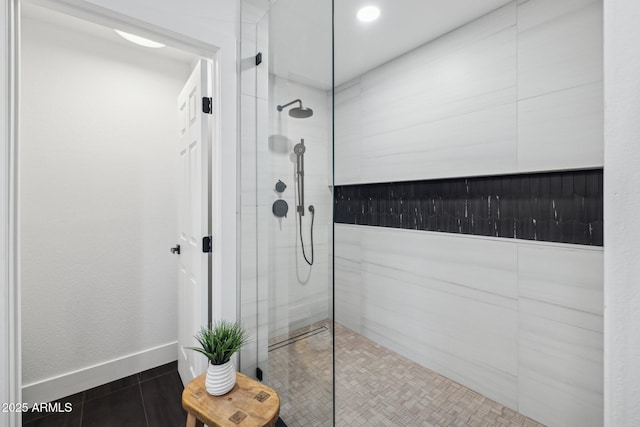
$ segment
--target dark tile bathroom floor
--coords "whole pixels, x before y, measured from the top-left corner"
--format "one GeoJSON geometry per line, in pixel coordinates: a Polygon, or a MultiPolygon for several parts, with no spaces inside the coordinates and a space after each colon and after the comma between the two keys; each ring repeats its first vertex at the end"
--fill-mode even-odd
{"type": "Polygon", "coordinates": [[[181,405],[181,397],[183,386],[177,371],[177,361],[168,364],[133,375],[59,400],[63,408],[67,402],[72,404],[72,411],[67,413],[28,413],[23,415],[23,426],[28,427],[175,427],[185,426],[186,414],[181,405]]]}
{"type": "MultiPolygon", "coordinates": [[[[167,364],[87,390],[58,400],[64,409],[66,403],[71,403],[73,410],[67,413],[28,413],[23,415],[23,427],[184,427],[186,422],[186,414],[181,405],[183,386],[177,370],[177,361],[167,364]]],[[[279,418],[276,427],[288,427],[279,418]]]]}

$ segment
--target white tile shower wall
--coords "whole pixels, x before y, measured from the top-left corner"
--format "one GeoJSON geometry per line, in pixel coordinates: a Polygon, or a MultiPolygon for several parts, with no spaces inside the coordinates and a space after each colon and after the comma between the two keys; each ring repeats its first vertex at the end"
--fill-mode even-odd
{"type": "Polygon", "coordinates": [[[519,295],[518,341],[519,355],[519,408],[520,412],[550,426],[573,425],[595,427],[603,425],[603,251],[577,247],[554,247],[520,244],[518,250],[519,295]]]}
{"type": "Polygon", "coordinates": [[[517,7],[518,29],[518,99],[524,99],[564,90],[581,85],[602,81],[603,75],[603,17],[601,0],[576,0],[559,2],[554,0],[532,0],[517,7]]]}
{"type": "Polygon", "coordinates": [[[576,0],[571,2],[546,0],[531,0],[518,7],[518,170],[523,171],[603,167],[603,121],[604,113],[603,90],[603,17],[601,0],[576,0]]]}
{"type": "Polygon", "coordinates": [[[598,248],[474,237],[408,230],[335,224],[336,321],[417,362],[549,426],[599,426],[602,421],[602,321],[603,251],[598,248]]]}
{"type": "Polygon", "coordinates": [[[344,184],[497,174],[603,166],[602,23],[602,0],[579,0],[568,2],[545,0],[530,0],[521,4],[511,3],[381,66],[337,88],[335,118],[336,184],[344,184]]]}
{"type": "Polygon", "coordinates": [[[364,74],[355,81],[349,82],[336,90],[336,166],[336,184],[419,179],[510,172],[516,168],[516,4],[509,4],[498,10],[364,74]]]}
{"type": "Polygon", "coordinates": [[[603,167],[603,86],[601,81],[518,101],[518,163],[520,171],[531,171],[596,167],[603,167]]]}
{"type": "Polygon", "coordinates": [[[268,187],[264,192],[268,194],[265,215],[259,221],[268,224],[268,242],[269,336],[274,337],[329,317],[329,235],[332,218],[332,197],[327,182],[328,159],[327,153],[330,148],[327,101],[326,92],[270,75],[269,102],[269,135],[265,160],[270,169],[268,187]],[[300,245],[295,176],[295,158],[292,149],[301,139],[305,139],[305,214],[302,220],[302,230],[307,257],[310,257],[310,228],[311,216],[308,210],[309,205],[315,206],[314,239],[314,265],[310,268],[303,258],[300,245]],[[305,106],[314,109],[313,117],[305,119],[290,118],[287,108],[281,112],[276,111],[276,105],[287,103],[295,99],[301,99],[305,106]],[[271,213],[271,203],[280,198],[285,200],[289,207],[288,216],[278,219],[271,213]],[[281,195],[274,190],[275,183],[280,179],[288,186],[281,195]]]}

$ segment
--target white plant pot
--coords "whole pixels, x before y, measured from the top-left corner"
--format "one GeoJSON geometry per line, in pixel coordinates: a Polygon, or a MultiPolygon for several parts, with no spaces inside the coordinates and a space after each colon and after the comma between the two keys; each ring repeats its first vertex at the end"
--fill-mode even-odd
{"type": "Polygon", "coordinates": [[[234,387],[236,380],[236,372],[231,360],[226,363],[221,365],[209,364],[206,375],[205,384],[207,392],[212,395],[219,396],[226,394],[234,387]]]}

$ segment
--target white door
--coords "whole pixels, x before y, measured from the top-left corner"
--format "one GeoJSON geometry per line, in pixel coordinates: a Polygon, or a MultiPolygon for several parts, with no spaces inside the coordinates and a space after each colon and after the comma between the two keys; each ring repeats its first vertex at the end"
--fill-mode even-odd
{"type": "Polygon", "coordinates": [[[181,181],[179,191],[179,241],[180,249],[179,260],[178,319],[178,370],[183,383],[186,384],[206,370],[206,358],[200,354],[187,348],[198,345],[194,336],[200,328],[208,323],[209,273],[208,253],[203,252],[202,237],[209,235],[209,195],[208,174],[209,140],[210,136],[209,125],[211,115],[203,113],[203,97],[208,97],[208,74],[206,61],[200,59],[177,99],[180,124],[178,151],[180,162],[181,181]]]}

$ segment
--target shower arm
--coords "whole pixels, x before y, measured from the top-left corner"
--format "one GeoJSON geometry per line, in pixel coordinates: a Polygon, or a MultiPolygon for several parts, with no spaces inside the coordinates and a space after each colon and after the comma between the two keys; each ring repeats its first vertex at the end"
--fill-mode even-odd
{"type": "Polygon", "coordinates": [[[279,105],[276,107],[279,112],[280,110],[280,112],[285,108],[293,104],[298,103],[299,103],[301,109],[302,107],[302,103],[300,99],[297,99],[295,100],[283,105],[279,105]]]}

